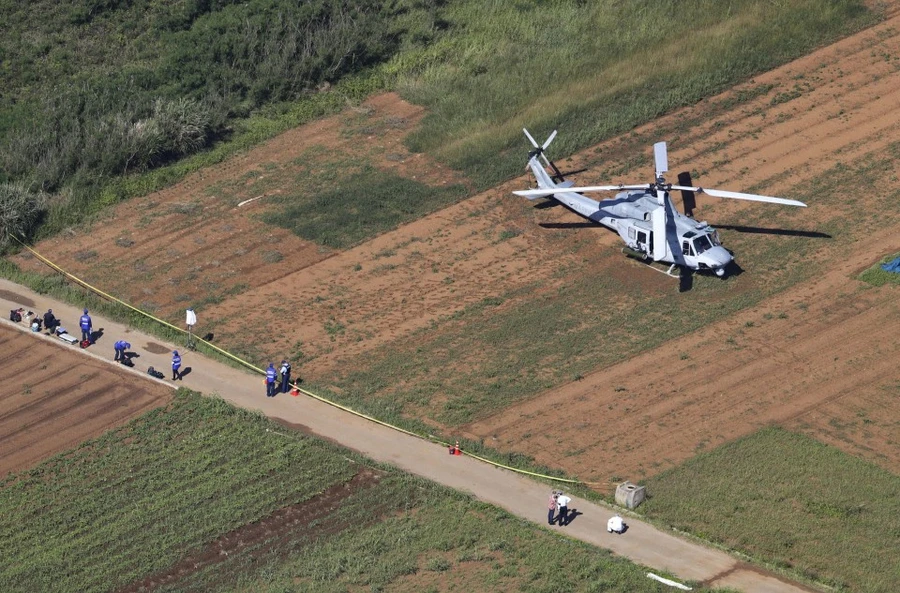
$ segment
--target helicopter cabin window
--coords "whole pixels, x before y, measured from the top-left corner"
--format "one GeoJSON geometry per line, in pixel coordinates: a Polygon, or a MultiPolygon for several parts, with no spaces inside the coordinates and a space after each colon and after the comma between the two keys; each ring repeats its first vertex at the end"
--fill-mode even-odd
{"type": "Polygon", "coordinates": [[[694,255],[692,247],[690,241],[686,240],[684,240],[682,246],[682,251],[683,255],[694,255]]]}
{"type": "Polygon", "coordinates": [[[693,242],[695,250],[698,255],[703,253],[714,246],[713,245],[708,234],[704,234],[695,238],[693,242]]]}
{"type": "Polygon", "coordinates": [[[639,231],[637,234],[637,243],[640,245],[646,245],[647,243],[647,235],[644,231],[639,231]]]}

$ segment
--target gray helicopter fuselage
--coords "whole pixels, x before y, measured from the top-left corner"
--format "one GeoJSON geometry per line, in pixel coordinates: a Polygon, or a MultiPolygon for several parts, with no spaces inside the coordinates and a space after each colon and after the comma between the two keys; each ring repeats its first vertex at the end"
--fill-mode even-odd
{"type": "MultiPolygon", "coordinates": [[[[667,243],[663,257],[653,257],[653,231],[652,212],[661,207],[657,196],[644,190],[621,191],[613,199],[597,201],[579,193],[565,191],[566,183],[557,185],[550,177],[535,157],[529,160],[529,164],[541,188],[560,188],[561,192],[553,194],[552,198],[583,217],[615,231],[630,249],[644,254],[647,259],[684,265],[692,269],[713,271],[718,275],[723,275],[726,267],[733,259],[732,254],[722,247],[717,232],[705,222],[699,222],[670,207],[670,211],[677,244],[667,243]],[[673,254],[673,249],[679,249],[681,254],[673,254]]],[[[671,205],[670,199],[667,193],[664,198],[671,205]]]]}

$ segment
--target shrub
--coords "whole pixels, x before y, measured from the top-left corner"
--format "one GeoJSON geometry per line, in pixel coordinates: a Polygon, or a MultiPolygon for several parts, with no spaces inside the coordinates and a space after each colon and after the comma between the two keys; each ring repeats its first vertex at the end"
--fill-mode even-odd
{"type": "Polygon", "coordinates": [[[23,183],[1,183],[0,188],[0,249],[6,248],[12,240],[10,235],[23,239],[29,238],[34,230],[43,213],[47,197],[42,193],[31,192],[23,183]]]}

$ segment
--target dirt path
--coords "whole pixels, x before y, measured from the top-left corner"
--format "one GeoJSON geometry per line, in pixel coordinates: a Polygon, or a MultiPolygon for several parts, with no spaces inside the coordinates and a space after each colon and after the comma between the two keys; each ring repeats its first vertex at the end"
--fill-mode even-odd
{"type": "MultiPolygon", "coordinates": [[[[279,396],[271,399],[266,397],[259,377],[186,352],[182,367],[192,369],[183,380],[184,386],[209,394],[216,394],[240,407],[259,410],[269,417],[306,428],[316,434],[358,451],[375,460],[391,464],[458,490],[464,491],[539,525],[545,525],[547,486],[511,472],[493,467],[468,457],[450,457],[442,447],[370,422],[308,397],[279,396]]],[[[605,525],[612,512],[609,508],[577,499],[572,506],[584,514],[564,530],[566,535],[600,546],[651,568],[670,571],[681,579],[701,581],[714,586],[729,586],[752,593],[798,593],[809,589],[743,564],[727,554],[683,540],[635,519],[628,518],[629,530],[625,535],[615,536],[606,532],[605,525]]],[[[96,316],[93,325],[104,328],[104,337],[86,351],[67,346],[71,355],[84,355],[71,372],[81,372],[82,364],[93,365],[107,353],[111,372],[121,374],[131,385],[144,382],[111,361],[111,344],[119,338],[126,338],[140,355],[138,368],[144,370],[150,365],[163,369],[169,368],[170,352],[176,345],[162,344],[156,339],[96,316]]],[[[65,325],[80,315],[78,308],[60,303],[4,280],[0,280],[0,310],[8,310],[28,301],[34,311],[52,308],[65,325]]],[[[26,340],[39,340],[22,325],[4,321],[8,327],[27,335],[26,340]]]]}

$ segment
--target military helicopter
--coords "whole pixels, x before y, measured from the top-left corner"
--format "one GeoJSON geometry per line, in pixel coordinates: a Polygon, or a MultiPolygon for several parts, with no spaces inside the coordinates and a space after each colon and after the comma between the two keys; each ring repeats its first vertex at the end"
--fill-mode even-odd
{"type": "Polygon", "coordinates": [[[671,264],[665,274],[672,276],[676,267],[682,272],[711,272],[720,277],[725,277],[727,267],[734,261],[733,254],[722,246],[718,232],[706,222],[698,222],[692,216],[697,194],[802,207],[807,205],[799,201],[767,196],[703,188],[692,186],[689,173],[679,174],[679,185],[668,184],[663,176],[668,170],[667,146],[665,142],[654,143],[655,174],[653,184],[626,184],[576,187],[573,181],[566,181],[557,166],[545,156],[544,152],[556,136],[555,129],[542,146],[538,144],[527,130],[522,129],[534,148],[529,154],[528,165],[536,178],[538,189],[514,191],[513,193],[534,200],[547,197],[560,203],[581,216],[617,232],[626,245],[623,250],[627,255],[649,262],[658,262],[671,264]],[[676,210],[669,195],[671,190],[681,190],[685,209],[684,215],[676,210]],[[583,192],[618,191],[613,199],[599,201],[586,197],[583,192]]]}

